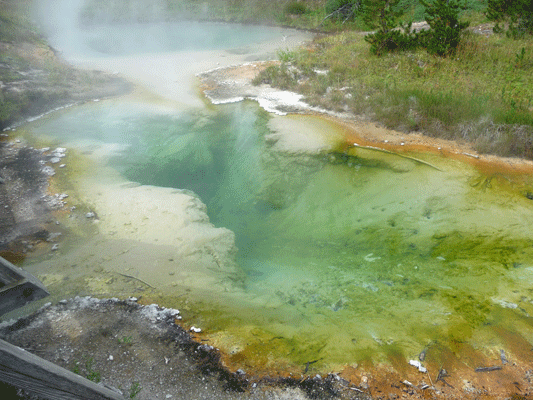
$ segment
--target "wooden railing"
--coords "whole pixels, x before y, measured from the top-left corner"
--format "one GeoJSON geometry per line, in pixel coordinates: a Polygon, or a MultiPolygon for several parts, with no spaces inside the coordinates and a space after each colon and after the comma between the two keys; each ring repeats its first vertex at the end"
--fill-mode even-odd
{"type": "MultiPolygon", "coordinates": [[[[12,386],[20,388],[31,394],[36,395],[43,399],[58,400],[124,400],[123,395],[119,392],[95,383],[76,374],[43,359],[7,342],[0,340],[0,381],[12,386]]],[[[21,307],[29,302],[41,299],[49,295],[43,284],[32,275],[10,263],[0,256],[0,315],[21,307]]]]}

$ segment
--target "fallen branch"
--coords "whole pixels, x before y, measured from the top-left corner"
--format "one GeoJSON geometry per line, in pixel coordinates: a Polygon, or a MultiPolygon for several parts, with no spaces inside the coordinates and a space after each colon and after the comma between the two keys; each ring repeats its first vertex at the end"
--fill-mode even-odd
{"type": "Polygon", "coordinates": [[[499,370],[503,369],[502,368],[501,366],[492,366],[490,367],[479,367],[475,369],[475,372],[489,372],[499,370]]]}
{"type": "Polygon", "coordinates": [[[127,278],[136,280],[146,285],[151,288],[155,289],[156,288],[141,279],[130,275],[124,274],[119,272],[115,272],[118,274],[122,276],[127,278]]]}
{"type": "Polygon", "coordinates": [[[413,161],[427,166],[436,170],[440,172],[443,172],[443,170],[432,164],[423,160],[418,159],[413,157],[397,153],[384,149],[378,148],[380,147],[369,146],[365,146],[354,143],[353,146],[357,148],[367,149],[393,155],[413,161]]]}

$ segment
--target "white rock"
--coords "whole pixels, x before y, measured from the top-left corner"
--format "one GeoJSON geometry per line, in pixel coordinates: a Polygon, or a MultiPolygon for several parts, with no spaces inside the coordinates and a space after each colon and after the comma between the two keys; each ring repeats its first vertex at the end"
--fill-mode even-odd
{"type": "Polygon", "coordinates": [[[416,360],[411,360],[410,359],[409,364],[416,367],[420,372],[425,373],[427,372],[427,369],[423,366],[422,365],[420,361],[416,360]]]}
{"type": "Polygon", "coordinates": [[[191,331],[195,333],[200,333],[202,331],[201,328],[198,328],[193,326],[190,328],[190,332],[191,331]]]}
{"type": "Polygon", "coordinates": [[[47,167],[42,168],[42,170],[41,170],[45,175],[50,176],[54,176],[55,174],[55,172],[53,168],[49,166],[45,166],[47,167]]]}

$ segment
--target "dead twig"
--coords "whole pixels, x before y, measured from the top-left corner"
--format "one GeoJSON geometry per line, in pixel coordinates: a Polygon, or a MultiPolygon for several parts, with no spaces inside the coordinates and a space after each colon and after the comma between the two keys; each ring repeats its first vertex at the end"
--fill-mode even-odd
{"type": "Polygon", "coordinates": [[[499,370],[503,369],[502,368],[501,366],[492,366],[490,367],[479,367],[475,369],[475,372],[489,372],[499,370]]]}
{"type": "Polygon", "coordinates": [[[156,288],[141,279],[130,275],[124,274],[119,272],[115,272],[118,274],[124,277],[131,279],[136,280],[146,285],[151,288],[155,289],[156,288]]]}

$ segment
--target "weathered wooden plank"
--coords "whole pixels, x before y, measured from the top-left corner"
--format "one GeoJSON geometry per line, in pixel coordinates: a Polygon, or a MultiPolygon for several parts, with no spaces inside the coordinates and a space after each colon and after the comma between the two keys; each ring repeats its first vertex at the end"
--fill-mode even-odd
{"type": "Polygon", "coordinates": [[[121,394],[110,389],[106,388],[43,359],[7,342],[0,340],[0,380],[11,385],[22,388],[28,392],[49,400],[123,400],[124,398],[121,394]]]}
{"type": "Polygon", "coordinates": [[[29,302],[41,299],[49,295],[44,285],[32,275],[25,271],[17,267],[0,256],[0,279],[3,285],[0,285],[0,315],[23,306],[29,302]]]}
{"type": "Polygon", "coordinates": [[[0,282],[2,285],[8,285],[14,282],[15,282],[21,278],[21,275],[15,271],[9,268],[5,268],[3,264],[3,263],[0,262],[0,282]]]}

